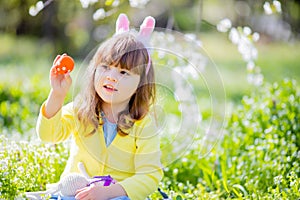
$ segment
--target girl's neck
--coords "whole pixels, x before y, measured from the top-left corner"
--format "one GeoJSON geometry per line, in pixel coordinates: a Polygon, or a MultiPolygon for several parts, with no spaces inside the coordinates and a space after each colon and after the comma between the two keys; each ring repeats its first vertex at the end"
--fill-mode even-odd
{"type": "Polygon", "coordinates": [[[109,122],[113,123],[117,123],[118,121],[118,117],[119,113],[127,109],[128,105],[113,105],[105,103],[103,103],[102,106],[102,110],[104,114],[104,116],[109,122]]]}

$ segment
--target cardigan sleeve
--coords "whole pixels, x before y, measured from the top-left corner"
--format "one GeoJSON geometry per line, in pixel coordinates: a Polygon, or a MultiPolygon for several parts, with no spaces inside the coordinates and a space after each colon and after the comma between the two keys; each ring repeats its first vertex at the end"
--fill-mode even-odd
{"type": "Polygon", "coordinates": [[[49,119],[45,117],[44,113],[45,107],[45,101],[41,106],[40,110],[39,115],[37,120],[36,129],[37,134],[40,139],[45,142],[58,143],[68,139],[72,131],[72,127],[76,126],[75,125],[74,115],[73,108],[73,104],[71,103],[67,104],[67,105],[62,107],[53,117],[49,118],[49,119]]]}
{"type": "Polygon", "coordinates": [[[160,160],[161,156],[160,145],[160,140],[158,132],[152,125],[151,127],[143,127],[141,132],[136,137],[136,141],[135,166],[135,174],[132,176],[118,183],[125,189],[125,190],[130,199],[135,200],[144,200],[145,198],[156,190],[157,190],[159,182],[161,181],[163,174],[162,168],[160,160]]]}

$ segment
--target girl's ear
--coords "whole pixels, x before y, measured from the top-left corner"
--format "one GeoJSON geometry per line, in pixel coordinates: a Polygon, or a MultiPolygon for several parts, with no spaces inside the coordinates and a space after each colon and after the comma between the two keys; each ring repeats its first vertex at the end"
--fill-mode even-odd
{"type": "Polygon", "coordinates": [[[152,32],[153,32],[155,25],[155,19],[153,17],[149,16],[147,17],[146,17],[140,27],[139,36],[144,39],[150,38],[152,32]]]}
{"type": "Polygon", "coordinates": [[[126,15],[126,14],[121,13],[118,18],[116,22],[116,34],[119,34],[124,32],[129,31],[129,21],[126,15]]]}

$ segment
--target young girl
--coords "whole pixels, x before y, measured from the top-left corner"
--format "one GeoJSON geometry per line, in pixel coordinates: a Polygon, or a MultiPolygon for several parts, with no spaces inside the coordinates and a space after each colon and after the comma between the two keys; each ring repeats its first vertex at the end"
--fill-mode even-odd
{"type": "Polygon", "coordinates": [[[117,20],[117,34],[102,44],[93,57],[86,71],[86,77],[81,84],[85,86],[74,101],[64,106],[63,103],[72,82],[69,74],[62,75],[57,73],[53,66],[50,72],[50,80],[51,90],[47,99],[41,108],[37,123],[37,131],[41,140],[54,143],[62,142],[72,135],[70,155],[62,177],[72,172],[79,172],[78,163],[83,163],[89,176],[110,175],[118,182],[108,187],[96,185],[83,188],[76,192],[75,199],[128,199],[135,200],[144,199],[158,188],[158,184],[162,177],[162,172],[160,160],[160,150],[159,137],[157,133],[154,120],[148,114],[149,108],[153,103],[155,96],[154,71],[149,53],[141,41],[149,37],[154,27],[154,18],[146,18],[139,33],[133,33],[129,31],[129,23],[126,16],[122,13],[117,20]]]}

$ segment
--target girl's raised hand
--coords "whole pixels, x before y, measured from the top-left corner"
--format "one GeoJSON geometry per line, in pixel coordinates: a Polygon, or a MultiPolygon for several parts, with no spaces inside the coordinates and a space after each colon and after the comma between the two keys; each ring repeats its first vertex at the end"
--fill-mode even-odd
{"type": "Polygon", "coordinates": [[[53,63],[54,69],[57,74],[65,74],[72,71],[74,67],[74,61],[71,57],[64,53],[63,55],[58,55],[55,59],[53,63]]]}
{"type": "Polygon", "coordinates": [[[52,67],[50,71],[50,84],[54,93],[58,95],[65,96],[66,96],[67,93],[72,83],[72,80],[69,73],[73,70],[74,66],[74,61],[71,57],[66,54],[62,54],[57,56],[54,61],[52,67]]]}

